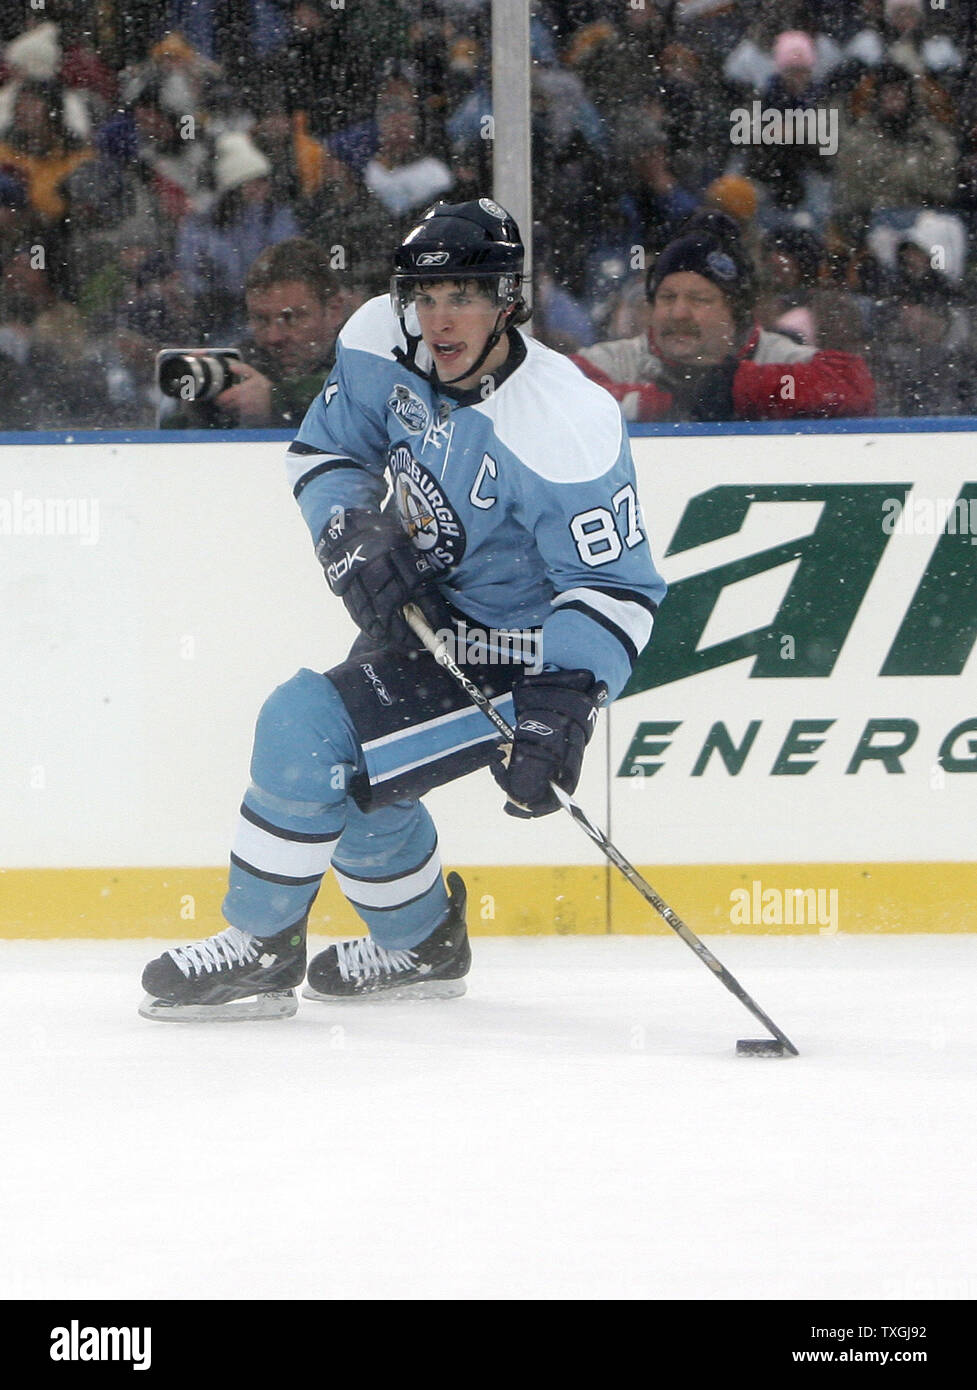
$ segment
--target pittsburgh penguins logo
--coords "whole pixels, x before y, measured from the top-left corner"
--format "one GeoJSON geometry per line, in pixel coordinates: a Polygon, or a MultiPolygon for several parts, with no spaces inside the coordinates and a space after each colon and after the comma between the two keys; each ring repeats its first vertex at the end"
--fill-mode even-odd
{"type": "Polygon", "coordinates": [[[388,462],[392,480],[393,496],[402,525],[416,548],[423,553],[437,571],[443,573],[454,568],[460,563],[466,549],[467,537],[458,515],[437,479],[421,464],[417,462],[406,445],[398,445],[391,450],[388,462]]]}
{"type": "Polygon", "coordinates": [[[415,546],[423,551],[431,548],[437,543],[438,529],[437,517],[428,502],[416,493],[405,479],[400,478],[397,485],[397,506],[408,534],[415,546]]]}

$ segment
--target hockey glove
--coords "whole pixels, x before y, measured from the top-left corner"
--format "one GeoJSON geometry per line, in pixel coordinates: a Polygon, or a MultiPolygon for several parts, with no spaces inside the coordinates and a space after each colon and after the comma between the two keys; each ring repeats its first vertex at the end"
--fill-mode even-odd
{"type": "Polygon", "coordinates": [[[492,767],[493,776],[509,798],[503,810],[512,817],[531,818],[547,815],[560,808],[550,783],[572,795],[579,779],[584,752],[595,727],[598,712],[607,695],[607,687],[588,670],[555,670],[525,677],[513,690],[516,717],[515,736],[508,758],[500,752],[492,767]]]}
{"type": "Polygon", "coordinates": [[[318,540],[316,553],[332,592],[342,598],[351,618],[366,636],[379,645],[417,646],[401,612],[407,602],[416,602],[434,630],[451,628],[451,614],[437,588],[435,572],[427,558],[412,544],[394,515],[361,509],[337,510],[318,540]]]}

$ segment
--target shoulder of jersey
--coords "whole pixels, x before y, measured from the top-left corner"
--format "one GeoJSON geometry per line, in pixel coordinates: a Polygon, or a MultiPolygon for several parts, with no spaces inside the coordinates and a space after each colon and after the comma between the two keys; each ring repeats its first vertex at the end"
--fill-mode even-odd
{"type": "Polygon", "coordinates": [[[394,312],[388,294],[381,294],[367,301],[352,314],[340,331],[339,342],[344,348],[368,353],[390,360],[393,347],[406,347],[399,320],[394,312]]]}
{"type": "Polygon", "coordinates": [[[503,384],[501,388],[476,408],[490,415],[499,441],[522,461],[527,468],[546,480],[559,483],[576,483],[599,478],[612,468],[620,456],[625,426],[618,403],[605,389],[586,377],[570,359],[525,335],[527,359],[503,384]]]}

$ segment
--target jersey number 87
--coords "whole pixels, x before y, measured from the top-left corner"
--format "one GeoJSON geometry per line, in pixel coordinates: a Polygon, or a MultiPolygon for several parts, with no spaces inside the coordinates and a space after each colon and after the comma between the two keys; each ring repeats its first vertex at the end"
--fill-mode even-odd
{"type": "Polygon", "coordinates": [[[616,561],[625,547],[630,549],[642,543],[645,539],[639,524],[637,499],[633,485],[629,483],[617,491],[611,499],[614,512],[602,507],[594,507],[577,514],[570,520],[570,528],[582,561],[592,568],[616,561]],[[613,512],[619,513],[624,524],[624,537],[623,541],[613,512]]]}

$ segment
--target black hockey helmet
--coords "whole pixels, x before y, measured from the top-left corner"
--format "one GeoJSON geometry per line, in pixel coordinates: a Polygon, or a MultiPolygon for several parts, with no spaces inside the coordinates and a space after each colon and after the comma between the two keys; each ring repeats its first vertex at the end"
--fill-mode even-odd
{"type": "Polygon", "coordinates": [[[496,301],[501,309],[522,305],[524,248],[517,224],[504,208],[488,197],[455,204],[439,203],[430,208],[419,223],[410,230],[394,254],[394,272],[391,283],[391,298],[395,312],[402,317],[409,306],[418,282],[438,280],[483,280],[493,283],[496,301]]]}

